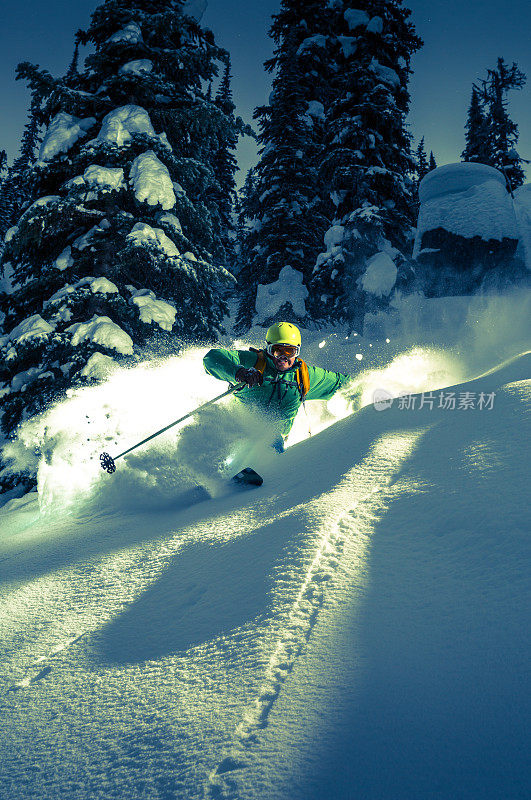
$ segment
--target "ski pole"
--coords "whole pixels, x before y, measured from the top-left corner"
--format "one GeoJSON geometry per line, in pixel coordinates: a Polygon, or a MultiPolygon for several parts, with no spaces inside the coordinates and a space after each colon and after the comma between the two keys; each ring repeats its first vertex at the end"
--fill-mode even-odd
{"type": "Polygon", "coordinates": [[[231,394],[243,388],[246,384],[242,383],[231,387],[224,393],[210,400],[173,422],[149,436],[113,458],[109,453],[105,452],[100,454],[100,458],[102,469],[111,474],[116,471],[115,461],[154,438],[210,405],[231,394]]]}

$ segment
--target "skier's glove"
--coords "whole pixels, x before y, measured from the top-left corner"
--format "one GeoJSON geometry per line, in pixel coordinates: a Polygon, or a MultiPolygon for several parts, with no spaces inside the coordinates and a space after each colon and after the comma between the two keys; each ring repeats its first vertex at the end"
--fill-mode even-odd
{"type": "Polygon", "coordinates": [[[261,386],[263,381],[263,376],[261,372],[254,368],[245,368],[241,367],[236,371],[235,377],[239,382],[247,384],[248,387],[261,386]]]}

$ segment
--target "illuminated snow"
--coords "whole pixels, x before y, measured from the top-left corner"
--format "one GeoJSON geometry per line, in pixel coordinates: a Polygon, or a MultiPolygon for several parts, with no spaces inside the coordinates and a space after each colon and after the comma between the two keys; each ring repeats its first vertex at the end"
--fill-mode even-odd
{"type": "Polygon", "coordinates": [[[171,149],[164,134],[156,134],[147,111],[139,106],[131,104],[112,109],[103,119],[102,125],[97,138],[121,146],[131,140],[133,134],[145,134],[153,138],[157,138],[167,147],[171,149]]]}
{"type": "Polygon", "coordinates": [[[158,158],[153,151],[148,151],[136,157],[131,167],[130,174],[130,180],[133,184],[136,198],[139,202],[145,202],[149,205],[160,205],[165,211],[174,207],[176,200],[172,182],[168,169],[158,158]]]}
{"type": "Polygon", "coordinates": [[[66,152],[81,138],[86,136],[87,132],[96,122],[96,118],[90,117],[81,119],[64,112],[59,112],[51,121],[45,134],[42,141],[39,152],[39,160],[44,162],[49,161],[60,153],[66,152]]]}
{"type": "Polygon", "coordinates": [[[58,270],[62,271],[72,266],[74,262],[71,253],[71,247],[69,244],[55,260],[53,264],[58,270]]]}
{"type": "Polygon", "coordinates": [[[19,344],[41,336],[46,336],[55,329],[37,313],[25,319],[9,332],[6,337],[2,337],[4,340],[19,344]]]}
{"type": "Polygon", "coordinates": [[[147,289],[141,289],[133,292],[130,302],[138,307],[141,321],[147,324],[154,322],[164,330],[171,331],[174,323],[177,312],[176,308],[172,305],[164,301],[157,299],[154,293],[147,289]]]}
{"type": "Polygon", "coordinates": [[[278,280],[271,284],[263,285],[259,284],[257,288],[256,311],[258,319],[263,320],[275,314],[286,302],[290,302],[295,314],[302,317],[306,315],[305,301],[308,296],[308,289],[304,286],[302,273],[289,266],[284,266],[281,271],[278,280]]]}
{"type": "MultiPolygon", "coordinates": [[[[427,326],[416,326],[412,300],[391,343],[349,336],[344,328],[303,331],[304,359],[357,373],[365,407],[308,439],[281,455],[246,449],[265,429],[229,398],[116,462],[116,474],[103,474],[97,457],[104,448],[114,456],[226,388],[202,371],[203,349],[113,372],[100,386],[77,388],[39,418],[25,421],[6,455],[31,468],[39,463],[39,492],[13,499],[0,509],[4,696],[9,712],[0,716],[3,763],[0,789],[23,800],[75,794],[80,800],[91,800],[95,793],[123,800],[136,796],[255,800],[349,800],[354,789],[365,800],[423,800],[430,795],[467,800],[509,798],[518,794],[528,765],[524,724],[530,705],[525,688],[530,654],[525,635],[528,612],[522,597],[528,553],[527,453],[522,443],[529,411],[529,355],[500,364],[500,354],[515,356],[529,326],[529,301],[522,292],[511,297],[453,298],[426,303],[427,326]],[[400,410],[396,402],[382,411],[373,406],[373,390],[427,392],[437,388],[496,393],[492,411],[400,410]],[[235,494],[226,483],[234,456],[261,462],[264,487],[235,494]],[[189,505],[197,482],[209,487],[213,498],[189,505]],[[403,345],[408,338],[433,341],[430,348],[403,345]],[[366,348],[363,373],[354,355],[366,348]]],[[[323,403],[307,403],[311,423],[326,421],[323,403]]],[[[263,342],[264,328],[256,327],[245,343],[263,342]]]]}
{"type": "Polygon", "coordinates": [[[94,315],[91,320],[85,323],[76,323],[65,330],[72,333],[71,343],[74,347],[84,341],[89,340],[125,355],[131,355],[133,352],[133,343],[130,336],[107,316],[102,316],[94,315]]]}
{"type": "Polygon", "coordinates": [[[111,43],[121,42],[125,42],[129,44],[136,44],[142,41],[142,35],[141,30],[138,24],[134,22],[130,22],[120,30],[109,37],[107,41],[111,43]]]}
{"type": "Polygon", "coordinates": [[[86,184],[92,188],[99,187],[109,190],[117,191],[125,187],[125,183],[123,169],[117,168],[104,167],[97,165],[91,165],[83,172],[83,178],[86,184]]]}
{"type": "Polygon", "coordinates": [[[392,290],[395,284],[397,275],[397,268],[391,257],[386,252],[379,252],[368,259],[366,269],[360,280],[360,285],[364,291],[379,297],[388,296],[392,290]]]}
{"type": "Polygon", "coordinates": [[[171,257],[178,256],[179,252],[174,242],[166,235],[162,229],[153,228],[146,223],[136,223],[126,238],[130,240],[135,246],[154,245],[164,252],[167,256],[171,257]]]}
{"type": "Polygon", "coordinates": [[[148,59],[137,59],[126,63],[120,67],[119,72],[121,74],[130,74],[140,76],[150,73],[153,68],[153,62],[148,59]]]}

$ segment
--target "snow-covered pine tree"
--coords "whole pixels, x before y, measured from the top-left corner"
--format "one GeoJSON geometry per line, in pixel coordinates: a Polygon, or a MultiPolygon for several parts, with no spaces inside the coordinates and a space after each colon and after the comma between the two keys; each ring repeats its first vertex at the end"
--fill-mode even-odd
{"type": "Polygon", "coordinates": [[[19,217],[23,209],[29,202],[32,195],[32,177],[31,168],[35,161],[36,150],[40,142],[39,133],[41,125],[40,116],[41,95],[38,91],[33,90],[28,115],[28,119],[23,132],[19,154],[7,171],[6,177],[0,188],[0,236],[2,240],[7,231],[19,217]]]}
{"type": "Polygon", "coordinates": [[[478,89],[474,86],[472,90],[472,94],[465,127],[466,132],[465,137],[466,145],[461,155],[462,160],[466,162],[477,162],[491,165],[493,146],[491,127],[483,108],[478,89]]]}
{"type": "Polygon", "coordinates": [[[518,126],[509,116],[507,108],[509,91],[523,88],[527,78],[514,62],[510,68],[500,56],[496,68],[487,70],[487,77],[481,81],[479,86],[474,85],[466,125],[466,147],[462,154],[463,161],[476,161],[496,168],[505,173],[509,189],[514,189],[522,185],[525,179],[525,175],[522,165],[523,160],[516,150],[518,139],[518,126]]]}
{"type": "Polygon", "coordinates": [[[429,170],[427,171],[432,171],[436,169],[437,168],[437,164],[433,151],[430,151],[429,164],[429,170]]]}
{"type": "Polygon", "coordinates": [[[234,206],[234,212],[236,221],[235,236],[235,260],[233,268],[234,275],[237,275],[249,260],[248,246],[250,229],[252,225],[252,221],[249,216],[249,211],[251,199],[255,195],[256,183],[254,168],[250,168],[247,173],[243,186],[237,191],[234,206]]]}
{"type": "MultiPolygon", "coordinates": [[[[330,218],[330,202],[325,196],[317,165],[323,146],[325,112],[328,104],[329,81],[327,46],[327,34],[330,12],[321,0],[282,0],[280,13],[274,16],[270,34],[276,45],[273,57],[265,63],[267,71],[274,73],[273,88],[268,105],[256,109],[255,114],[259,126],[260,160],[254,171],[255,186],[252,195],[246,203],[245,214],[252,222],[242,251],[247,255],[238,276],[241,299],[238,321],[240,328],[248,327],[253,319],[258,284],[268,284],[276,281],[282,269],[288,266],[308,279],[330,218]]],[[[297,318],[287,296],[286,302],[275,316],[297,318]]],[[[267,325],[272,319],[259,320],[267,325]]]]}
{"type": "Polygon", "coordinates": [[[417,181],[419,184],[423,177],[427,174],[429,170],[429,166],[426,152],[425,150],[424,137],[422,137],[415,151],[416,161],[416,165],[417,181]]]}
{"type": "Polygon", "coordinates": [[[310,285],[310,308],[315,319],[345,321],[354,329],[361,330],[365,313],[386,304],[393,286],[399,288],[412,274],[404,254],[410,247],[411,226],[414,221],[414,176],[415,163],[410,150],[410,136],[404,124],[410,101],[407,87],[412,54],[423,44],[409,19],[410,11],[402,6],[401,0],[360,0],[354,10],[348,0],[334,0],[335,55],[337,70],[332,85],[335,97],[328,114],[326,128],[328,143],[322,164],[336,208],[335,218],[325,237],[326,252],[319,254],[310,285]]]}
{"type": "Polygon", "coordinates": [[[507,95],[509,91],[523,88],[526,81],[526,76],[514,62],[510,68],[502,58],[498,58],[496,69],[487,71],[487,79],[481,82],[484,101],[488,104],[492,146],[492,165],[505,172],[510,188],[514,190],[523,184],[525,179],[525,173],[522,167],[522,160],[516,150],[518,139],[518,125],[510,119],[507,109],[508,102],[507,95]]]}
{"type": "Polygon", "coordinates": [[[32,175],[35,200],[5,237],[4,267],[12,275],[13,290],[2,298],[5,318],[0,380],[3,397],[3,429],[9,434],[21,420],[37,412],[74,383],[100,379],[115,361],[140,357],[150,338],[174,348],[181,341],[212,341],[217,335],[226,309],[221,288],[231,276],[214,262],[223,257],[222,228],[215,197],[219,190],[213,167],[221,128],[232,124],[218,107],[206,102],[203,88],[217,73],[217,62],[226,60],[226,53],[215,45],[213,35],[185,12],[193,7],[169,0],[107,0],[95,10],[89,30],[79,40],[95,47],[80,73],[66,81],[25,63],[19,71],[44,100],[42,110],[48,125],[32,175]]]}

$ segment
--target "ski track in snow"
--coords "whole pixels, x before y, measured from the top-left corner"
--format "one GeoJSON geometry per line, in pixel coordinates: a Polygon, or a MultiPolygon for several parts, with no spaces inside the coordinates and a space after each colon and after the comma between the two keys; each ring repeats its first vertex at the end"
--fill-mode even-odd
{"type": "Polygon", "coordinates": [[[326,585],[332,584],[340,572],[347,538],[351,541],[347,557],[358,563],[348,565],[358,567],[359,580],[363,583],[362,575],[372,527],[384,509],[387,489],[403,460],[409,455],[417,439],[425,432],[421,430],[410,434],[391,434],[378,440],[366,458],[349,472],[339,486],[329,494],[318,498],[309,505],[308,514],[318,510],[324,517],[317,539],[318,543],[312,560],[272,653],[257,698],[245,710],[235,732],[232,746],[210,774],[203,793],[204,800],[237,800],[241,793],[240,782],[245,774],[245,768],[251,766],[252,748],[259,743],[260,731],[266,728],[276,700],[300,656],[308,644],[320,610],[327,598],[326,585]]]}

